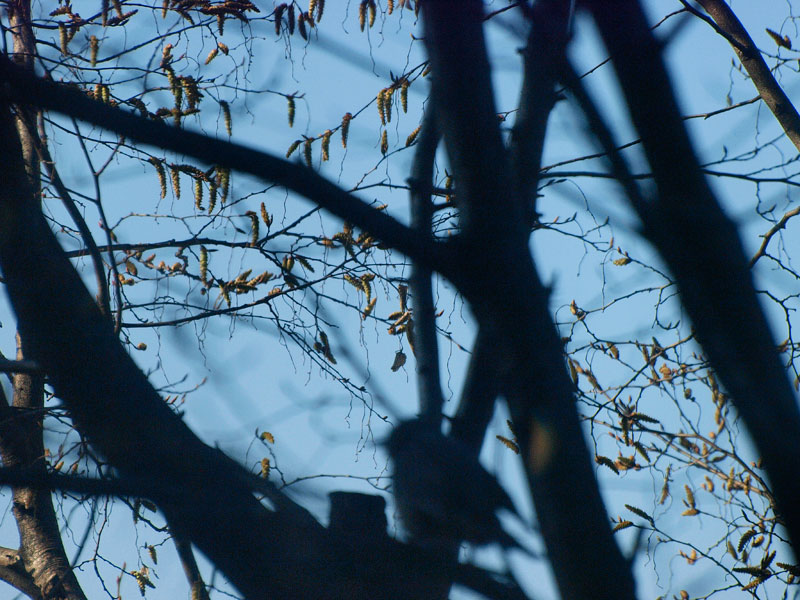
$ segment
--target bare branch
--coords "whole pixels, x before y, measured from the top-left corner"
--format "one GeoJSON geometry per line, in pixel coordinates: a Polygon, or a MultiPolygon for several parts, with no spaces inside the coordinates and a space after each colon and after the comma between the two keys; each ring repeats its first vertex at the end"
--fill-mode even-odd
{"type": "Polygon", "coordinates": [[[500,339],[496,332],[491,332],[491,326],[481,325],[472,350],[472,354],[464,383],[460,395],[459,404],[453,422],[451,434],[474,452],[475,456],[479,454],[486,433],[486,429],[492,417],[496,400],[501,388],[500,378],[503,371],[501,363],[500,339]]]}
{"type": "MultiPolygon", "coordinates": [[[[85,596],[71,568],[62,542],[60,529],[49,489],[44,489],[18,482],[13,488],[13,511],[20,537],[19,563],[4,565],[8,583],[27,593],[26,586],[30,583],[37,591],[35,597],[59,597],[68,600],[85,600],[85,596]]],[[[47,475],[42,433],[43,377],[40,370],[24,373],[17,371],[13,378],[13,407],[8,405],[5,395],[0,392],[0,454],[4,466],[13,470],[25,469],[38,477],[47,475]]],[[[17,357],[22,357],[21,347],[17,357]]]]}
{"type": "Polygon", "coordinates": [[[683,124],[658,44],[651,33],[640,5],[623,0],[594,0],[588,4],[610,53],[633,121],[640,135],[658,190],[657,197],[637,209],[645,227],[645,233],[666,261],[677,280],[683,304],[692,320],[700,341],[722,383],[731,395],[752,434],[772,483],[780,514],[795,545],[800,539],[800,515],[793,506],[800,493],[800,482],[790,467],[800,461],[800,415],[793,392],[777,354],[770,330],[754,290],[747,261],[735,226],[721,209],[702,173],[683,124]]]}
{"type": "Polygon", "coordinates": [[[189,156],[210,164],[223,165],[284,186],[314,202],[321,207],[373,234],[386,244],[421,262],[443,264],[443,244],[435,243],[350,194],[303,165],[285,160],[257,150],[166,125],[94,101],[77,90],[35,77],[13,64],[5,57],[0,57],[0,80],[5,82],[1,92],[7,101],[31,104],[84,120],[137,141],[189,156]]]}
{"type": "Polygon", "coordinates": [[[510,179],[510,161],[501,139],[494,106],[482,28],[482,2],[474,0],[424,3],[422,7],[426,29],[426,39],[435,78],[433,97],[459,190],[459,209],[464,221],[458,256],[462,271],[453,273],[454,280],[469,301],[480,324],[497,328],[500,357],[510,410],[522,449],[530,489],[559,589],[564,598],[595,597],[599,588],[609,597],[634,598],[634,586],[631,572],[614,541],[585,444],[573,397],[574,388],[565,370],[560,339],[548,311],[546,291],[538,277],[528,248],[529,226],[524,202],[510,179]],[[591,551],[583,541],[588,534],[594,540],[591,551]]]}
{"type": "Polygon", "coordinates": [[[778,222],[776,223],[764,234],[762,243],[757,251],[749,261],[749,266],[752,268],[759,259],[766,254],[766,250],[771,240],[778,232],[786,227],[786,225],[791,218],[800,214],[800,206],[798,206],[784,214],[778,222]]]}
{"type": "Polygon", "coordinates": [[[537,184],[548,119],[558,97],[555,87],[561,63],[566,59],[565,54],[569,34],[570,2],[555,1],[551,2],[536,2],[532,10],[532,23],[526,47],[522,52],[524,59],[524,77],[519,106],[510,141],[511,168],[521,198],[530,206],[532,224],[537,220],[535,206],[537,184]]]}
{"type": "Polygon", "coordinates": [[[39,600],[41,593],[30,574],[25,571],[19,551],[11,548],[0,547],[0,579],[18,590],[33,600],[39,600]]]}
{"type": "Polygon", "coordinates": [[[796,148],[800,151],[800,115],[777,81],[764,60],[760,51],[744,27],[730,7],[724,0],[698,0],[698,2],[713,19],[726,38],[732,45],[743,66],[750,76],[754,86],[796,148]]]}
{"type": "Polygon", "coordinates": [[[33,361],[27,360],[9,360],[4,358],[0,358],[0,372],[14,373],[43,374],[42,368],[38,364],[33,361]]]}
{"type": "Polygon", "coordinates": [[[186,576],[192,591],[192,598],[198,600],[209,600],[209,595],[198,566],[190,543],[186,540],[177,536],[173,536],[174,543],[186,576]]]}
{"type": "MultiPolygon", "coordinates": [[[[413,319],[413,335],[415,340],[412,349],[416,358],[418,388],[420,399],[420,413],[434,417],[441,415],[443,404],[439,371],[439,359],[432,285],[432,271],[427,265],[414,261],[410,280],[414,312],[413,319]]],[[[431,191],[433,183],[433,164],[440,137],[436,121],[434,107],[432,103],[426,109],[416,147],[410,180],[411,192],[411,225],[419,234],[432,239],[431,233],[433,209],[431,197],[431,191]]]]}

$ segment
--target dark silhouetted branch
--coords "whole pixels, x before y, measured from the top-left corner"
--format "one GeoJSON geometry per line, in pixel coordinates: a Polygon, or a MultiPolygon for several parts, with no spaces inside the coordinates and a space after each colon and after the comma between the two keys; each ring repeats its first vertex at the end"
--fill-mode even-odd
{"type": "Polygon", "coordinates": [[[685,129],[661,54],[639,3],[622,0],[595,0],[587,2],[610,54],[633,122],[639,133],[657,188],[657,195],[645,205],[636,207],[644,224],[645,234],[656,247],[678,281],[682,302],[692,320],[698,338],[713,367],[746,422],[761,455],[772,484],[780,515],[795,545],[800,539],[800,514],[795,507],[800,485],[793,466],[800,462],[800,413],[786,373],[780,363],[769,327],[754,290],[747,261],[735,225],[724,214],[701,171],[685,129]]]}
{"type": "MultiPolygon", "coordinates": [[[[415,260],[410,278],[413,310],[413,332],[414,344],[412,348],[416,363],[418,390],[420,401],[420,413],[433,417],[441,415],[444,401],[441,390],[435,308],[433,296],[431,267],[415,260]]],[[[433,207],[431,195],[433,184],[433,165],[440,138],[433,103],[428,103],[416,144],[410,180],[411,194],[411,227],[421,235],[432,239],[432,227],[433,207]]]]}

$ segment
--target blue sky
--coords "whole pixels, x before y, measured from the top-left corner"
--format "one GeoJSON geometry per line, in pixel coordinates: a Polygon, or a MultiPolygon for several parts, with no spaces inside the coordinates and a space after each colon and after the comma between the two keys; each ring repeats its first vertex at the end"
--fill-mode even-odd
{"type": "MultiPolygon", "coordinates": [[[[274,457],[286,480],[314,477],[288,488],[324,520],[328,489],[374,490],[389,485],[386,461],[376,442],[389,430],[377,416],[410,417],[417,409],[412,357],[397,373],[389,369],[397,350],[410,351],[402,339],[385,336],[385,326],[360,319],[354,312],[325,307],[322,314],[337,326],[328,331],[343,374],[369,390],[368,406],[353,398],[264,319],[219,320],[157,331],[133,330],[132,344],[147,343],[149,351],[132,353],[156,384],[192,391],[184,407],[187,421],[202,438],[252,466],[269,453],[253,432],[268,430],[275,435],[274,457]]],[[[315,136],[338,125],[346,111],[355,114],[346,153],[334,135],[329,163],[320,163],[318,145],[314,148],[314,167],[347,189],[359,184],[361,198],[387,204],[390,214],[407,219],[407,195],[374,184],[403,183],[411,160],[410,150],[379,157],[379,118],[373,102],[377,91],[390,84],[389,71],[397,75],[424,60],[424,47],[409,34],[421,35],[411,14],[379,16],[375,27],[360,33],[356,17],[357,3],[328,3],[321,27],[306,46],[299,37],[276,39],[271,22],[253,24],[248,45],[239,49],[240,31],[232,22],[222,40],[231,47],[231,57],[219,57],[203,75],[219,84],[207,95],[232,102],[234,140],[282,155],[300,135],[315,136]],[[298,100],[294,128],[288,126],[286,93],[306,94],[298,100]],[[238,68],[234,78],[222,79],[249,52],[255,60],[238,68]],[[264,92],[245,95],[232,89],[234,85],[264,92]]],[[[636,233],[636,222],[617,187],[594,178],[578,177],[546,188],[540,203],[545,221],[577,219],[533,236],[532,246],[543,280],[553,287],[552,308],[565,333],[574,322],[566,308],[573,299],[582,307],[596,309],[618,294],[647,285],[664,285],[658,273],[643,266],[615,267],[610,262],[622,255],[589,248],[575,236],[586,232],[592,242],[620,248],[642,263],[660,269],[660,262],[636,233]]],[[[102,187],[106,210],[122,241],[186,236],[203,228],[205,216],[193,212],[190,195],[158,201],[158,182],[151,166],[115,158],[102,187]],[[181,222],[169,217],[173,211],[184,216],[181,222]],[[135,216],[154,213],[163,215],[156,219],[135,216]]],[[[755,96],[755,90],[731,67],[732,49],[707,26],[693,20],[672,36],[665,52],[685,114],[705,113],[755,96]]],[[[750,148],[756,126],[760,143],[779,135],[777,125],[765,107],[751,106],[720,116],[688,122],[700,156],[711,160],[750,148]]],[[[452,408],[459,392],[468,355],[474,329],[468,310],[453,295],[449,284],[439,281],[436,286],[441,328],[450,335],[441,339],[443,384],[452,408]]],[[[288,223],[311,207],[306,201],[234,174],[232,197],[242,201],[211,231],[241,239],[233,227],[247,228],[241,214],[264,203],[278,223],[288,223]]],[[[679,337],[653,325],[655,291],[609,308],[590,322],[600,337],[648,340],[654,334],[666,345],[679,337]]],[[[641,596],[648,597],[685,588],[697,594],[707,585],[702,565],[687,567],[672,554],[655,554],[657,578],[651,563],[638,565],[641,596]]],[[[498,25],[487,27],[498,110],[513,110],[519,89],[519,42],[498,25]]],[[[571,103],[561,102],[551,118],[544,163],[551,164],[594,151],[571,103]]],[[[128,508],[114,504],[102,542],[102,553],[116,564],[136,568],[136,549],[157,539],[140,524],[132,534],[128,508]]],[[[795,36],[788,3],[734,2],[733,7],[760,47],[778,53],[765,28],[795,36]]],[[[724,206],[741,227],[747,249],[754,251],[768,225],[753,212],[753,187],[728,179],[712,179],[724,206]]],[[[620,477],[600,469],[610,513],[618,515],[624,502],[650,509],[661,480],[631,474],[620,477]]],[[[610,66],[604,66],[586,80],[622,144],[634,138],[621,106],[610,66]]],[[[498,443],[489,443],[483,457],[529,514],[517,460],[498,443]]],[[[390,145],[400,144],[417,125],[428,83],[422,78],[411,85],[408,115],[396,109],[387,129],[390,145]]],[[[579,14],[571,56],[579,71],[591,68],[606,56],[588,19],[579,14]]],[[[160,552],[157,587],[148,598],[189,597],[168,543],[160,552]]],[[[52,133],[55,155],[70,184],[90,194],[92,185],[74,145],[52,133]]],[[[511,558],[541,598],[552,594],[546,568],[511,558]]],[[[216,253],[211,264],[233,276],[248,268],[259,269],[248,256],[216,253]]],[[[793,149],[784,139],[739,166],[745,171],[774,163],[781,152],[791,157],[793,149]]],[[[132,297],[174,294],[200,301],[199,290],[174,279],[132,297]]],[[[173,40],[176,56],[188,49],[202,63],[214,41],[190,36],[173,40]]],[[[783,186],[761,186],[764,205],[775,201],[777,214],[795,200],[783,186]]],[[[7,356],[12,350],[13,321],[6,304],[0,304],[0,347],[7,356]]],[[[790,290],[793,281],[766,265],[755,272],[758,281],[790,290]]],[[[376,309],[384,316],[398,308],[396,294],[383,289],[376,309]]],[[[647,2],[654,21],[679,7],[678,1],[647,2]]],[[[332,236],[342,224],[322,214],[313,218],[314,226],[332,236]]],[[[326,291],[357,302],[359,294],[345,284],[329,282],[326,291]]],[[[14,524],[7,512],[0,531],[0,544],[14,546],[14,524]]],[[[81,579],[90,597],[101,597],[89,565],[81,579]]],[[[79,538],[85,518],[85,508],[77,508],[70,526],[79,538]]],[[[563,169],[601,171],[602,162],[583,161],[563,169]]],[[[609,367],[595,372],[609,383],[626,376],[609,367]]],[[[682,317],[674,301],[664,306],[664,322],[682,317]]],[[[207,133],[226,135],[210,115],[202,122],[207,133]]],[[[396,253],[393,277],[408,277],[408,269],[396,253]]],[[[138,596],[133,579],[124,579],[123,597],[138,596]]],[[[507,434],[501,411],[493,423],[493,433],[507,434]]],[[[291,239],[276,239],[274,249],[289,253],[291,239]]],[[[797,95],[797,83],[787,78],[783,83],[790,98],[797,95]]],[[[109,584],[115,582],[115,568],[99,564],[109,584]]],[[[664,37],[677,28],[673,18],[657,31],[664,37]]],[[[644,165],[635,148],[626,154],[634,166],[644,165]]],[[[588,339],[576,326],[573,342],[577,347],[588,339]]],[[[797,224],[785,234],[797,250],[797,224]]],[[[108,153],[97,145],[92,154],[100,164],[108,153]]],[[[721,535],[709,522],[699,536],[721,535]]],[[[87,221],[94,227],[98,216],[87,207],[87,221]]],[[[54,432],[48,441],[54,451],[61,438],[54,432]]],[[[496,554],[481,552],[482,560],[497,562],[496,554]]],[[[440,179],[444,179],[445,156],[439,156],[440,179]]],[[[50,201],[47,208],[60,217],[59,205],[50,201]]],[[[631,536],[621,535],[623,549],[630,547],[631,536]]],[[[154,23],[144,18],[136,27],[151,28],[154,23]]],[[[769,309],[779,331],[781,315],[769,309]]]]}

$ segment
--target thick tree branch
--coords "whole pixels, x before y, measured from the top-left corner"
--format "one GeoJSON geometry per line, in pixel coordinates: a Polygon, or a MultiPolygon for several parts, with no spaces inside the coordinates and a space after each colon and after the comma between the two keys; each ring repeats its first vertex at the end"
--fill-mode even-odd
{"type": "Polygon", "coordinates": [[[39,490],[70,492],[87,496],[107,496],[155,499],[167,496],[175,502],[182,496],[182,490],[176,486],[161,482],[155,483],[146,478],[118,477],[103,479],[85,477],[53,472],[48,472],[28,467],[2,467],[0,471],[0,485],[21,486],[39,490]]]}
{"type": "Polygon", "coordinates": [[[30,183],[20,163],[21,151],[8,107],[0,105],[0,179],[0,264],[22,336],[29,342],[31,358],[41,364],[79,429],[118,472],[123,481],[147,481],[142,492],[151,495],[165,516],[173,532],[197,545],[247,598],[279,597],[308,598],[376,598],[431,597],[431,591],[454,577],[450,563],[390,540],[360,540],[355,546],[323,529],[310,515],[264,481],[257,491],[265,493],[276,510],[269,511],[253,496],[254,478],[230,458],[202,443],[158,395],[124,349],[57,242],[38,208],[32,205],[30,183]],[[50,281],[59,281],[59,294],[52,294],[50,281]]]}
{"type": "Polygon", "coordinates": [[[414,260],[429,264],[443,264],[443,244],[438,244],[405,226],[383,212],[375,209],[303,165],[285,160],[251,148],[170,126],[94,101],[78,90],[35,77],[13,64],[5,56],[0,56],[0,96],[7,101],[30,104],[80,119],[122,135],[129,139],[195,158],[210,165],[223,165],[283,186],[303,196],[321,207],[369,232],[386,244],[402,252],[414,260]]]}
{"type": "Polygon", "coordinates": [[[198,566],[190,543],[185,539],[175,536],[172,537],[185,574],[190,585],[193,600],[209,600],[209,595],[198,566]]]}
{"type": "Polygon", "coordinates": [[[588,2],[614,64],[634,124],[639,132],[659,193],[648,205],[638,208],[648,238],[654,243],[678,281],[682,302],[693,322],[699,340],[721,382],[727,388],[753,436],[773,486],[779,509],[794,544],[800,543],[800,513],[795,508],[800,486],[794,467],[800,460],[800,412],[754,290],[748,265],[735,225],[725,216],[703,176],[684,127],[660,51],[639,4],[628,0],[593,0],[588,2]]]}
{"type": "Polygon", "coordinates": [[[524,203],[508,191],[508,152],[503,144],[492,92],[490,70],[483,35],[483,7],[481,2],[444,0],[423,4],[426,42],[433,73],[432,94],[438,124],[443,137],[460,199],[469,198],[468,202],[459,203],[459,225],[463,235],[473,243],[494,242],[500,238],[507,238],[511,244],[527,238],[529,231],[524,203]],[[451,26],[444,25],[449,19],[451,26]]]}
{"type": "Polygon", "coordinates": [[[44,374],[41,367],[33,361],[28,360],[14,361],[3,358],[0,358],[0,372],[13,373],[44,374]]]}
{"type": "MultiPolygon", "coordinates": [[[[85,600],[85,596],[71,567],[63,545],[59,525],[50,491],[15,485],[12,489],[12,508],[20,539],[19,551],[20,563],[13,568],[25,575],[14,585],[31,583],[37,590],[36,597],[69,600],[85,600]]],[[[11,407],[2,393],[0,400],[0,453],[4,467],[28,468],[39,474],[47,472],[43,436],[44,378],[41,371],[24,370],[14,372],[12,377],[13,395],[11,407]]],[[[7,134],[17,141],[19,149],[14,156],[7,156],[1,151],[3,162],[18,167],[17,177],[28,186],[31,193],[24,198],[27,207],[38,210],[41,197],[41,176],[38,138],[36,134],[35,124],[39,117],[37,108],[17,106],[14,132],[8,114],[0,116],[8,130],[7,134]]],[[[13,59],[21,70],[31,69],[36,51],[36,42],[31,23],[30,1],[24,0],[17,3],[10,19],[14,50],[13,59]]],[[[29,361],[29,340],[20,329],[17,335],[17,363],[29,361]]],[[[6,178],[0,178],[6,186],[6,178]]]]}
{"type": "Polygon", "coordinates": [[[11,548],[0,547],[0,579],[18,590],[33,600],[40,600],[41,593],[30,574],[25,571],[22,562],[22,558],[19,551],[11,548]]]}
{"type": "MultiPolygon", "coordinates": [[[[25,577],[8,582],[19,588],[20,581],[26,584],[30,582],[37,590],[37,595],[47,598],[57,596],[66,600],[86,600],[83,592],[70,566],[63,544],[50,490],[18,483],[12,487],[13,496],[12,507],[20,537],[20,563],[12,570],[25,577]]],[[[0,393],[0,454],[5,467],[15,469],[26,469],[38,476],[44,476],[46,472],[42,432],[43,378],[41,373],[17,373],[13,377],[13,407],[8,404],[4,395],[0,393]]],[[[21,346],[17,357],[22,358],[21,346]]]]}
{"type": "Polygon", "coordinates": [[[4,547],[0,547],[0,567],[9,567],[18,563],[21,559],[19,552],[19,550],[4,547]]]}
{"type": "Polygon", "coordinates": [[[77,228],[91,258],[95,273],[95,279],[97,283],[97,303],[106,317],[111,318],[111,304],[106,274],[102,257],[92,234],[67,187],[63,182],[47,147],[42,138],[38,137],[37,150],[49,177],[64,206],[77,228]]]}
{"type": "Polygon", "coordinates": [[[613,538],[585,443],[574,400],[574,388],[565,370],[560,339],[548,311],[546,290],[538,278],[528,246],[529,222],[525,217],[525,204],[512,180],[510,160],[501,140],[494,106],[482,29],[482,3],[477,0],[443,1],[422,4],[427,44],[435,78],[433,96],[459,191],[459,207],[464,233],[459,239],[458,268],[451,278],[468,299],[480,325],[497,328],[497,351],[512,416],[523,451],[529,485],[558,586],[563,598],[634,598],[634,585],[630,571],[613,538]],[[591,549],[584,541],[592,538],[591,549]]]}
{"type": "Polygon", "coordinates": [[[724,0],[697,0],[724,34],[725,38],[730,42],[758,92],[796,148],[800,151],[800,115],[775,78],[772,72],[764,60],[760,51],[744,27],[730,7],[724,0]]]}
{"type": "Polygon", "coordinates": [[[451,434],[462,442],[478,456],[484,440],[487,427],[493,414],[496,400],[501,388],[500,375],[503,371],[500,361],[500,337],[487,325],[481,324],[474,344],[464,384],[461,391],[459,404],[452,425],[451,434]]]}
{"type": "MultiPolygon", "coordinates": [[[[536,221],[535,198],[547,124],[550,113],[557,100],[555,89],[562,63],[566,60],[565,53],[569,35],[570,2],[560,0],[538,1],[529,12],[532,23],[530,28],[526,47],[521,51],[524,63],[524,77],[517,115],[513,128],[509,147],[511,168],[519,197],[531,206],[531,222],[536,221]]],[[[501,388],[500,374],[501,370],[497,349],[500,343],[496,332],[491,333],[491,328],[485,324],[480,329],[473,348],[473,353],[453,426],[453,434],[478,452],[494,409],[494,402],[501,388]]]]}
{"type": "MultiPolygon", "coordinates": [[[[417,380],[421,414],[438,418],[442,413],[443,401],[439,370],[439,358],[432,284],[432,271],[429,266],[414,260],[410,279],[413,307],[413,325],[414,345],[412,349],[416,360],[417,380]]],[[[440,137],[435,117],[433,104],[429,103],[425,113],[416,145],[410,180],[411,194],[411,227],[420,234],[431,239],[433,208],[431,196],[433,184],[433,165],[440,137]]]]}
{"type": "Polygon", "coordinates": [[[537,184],[548,119],[557,100],[556,85],[561,64],[566,60],[565,53],[569,35],[570,4],[568,0],[541,0],[535,3],[531,11],[532,24],[526,46],[522,52],[524,63],[524,75],[518,110],[510,141],[511,168],[515,178],[518,194],[530,206],[531,224],[538,219],[535,207],[537,184]]]}

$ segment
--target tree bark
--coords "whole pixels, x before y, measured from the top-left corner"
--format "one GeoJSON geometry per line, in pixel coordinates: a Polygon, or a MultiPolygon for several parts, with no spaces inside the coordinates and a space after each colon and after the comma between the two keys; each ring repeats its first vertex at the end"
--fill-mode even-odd
{"type": "Polygon", "coordinates": [[[731,44],[742,65],[750,76],[752,82],[762,99],[771,111],[795,147],[800,151],[800,115],[775,78],[758,48],[736,15],[724,0],[698,0],[698,2],[711,17],[724,36],[731,44]]]}
{"type": "MultiPolygon", "coordinates": [[[[12,570],[8,577],[0,577],[30,596],[29,582],[36,591],[36,598],[66,600],[85,600],[85,596],[70,565],[64,548],[50,491],[15,485],[12,489],[12,508],[20,536],[19,562],[9,566],[12,570]]],[[[16,373],[13,377],[13,407],[9,406],[5,396],[0,397],[0,455],[5,467],[25,468],[38,475],[45,475],[47,469],[43,439],[44,382],[42,373],[16,373]]],[[[29,107],[17,107],[15,127],[19,142],[19,163],[4,155],[4,161],[17,162],[27,177],[31,193],[27,200],[31,205],[38,205],[40,200],[40,166],[34,131],[30,129],[36,118],[36,110],[29,107]]],[[[10,19],[10,29],[13,40],[13,60],[22,67],[32,72],[35,54],[35,40],[31,25],[30,1],[22,0],[16,4],[10,19]]],[[[17,361],[24,361],[27,357],[26,338],[17,334],[17,361]]]]}
{"type": "MultiPolygon", "coordinates": [[[[71,568],[63,545],[50,491],[15,485],[12,489],[12,509],[20,535],[19,562],[12,565],[19,574],[27,578],[38,592],[33,598],[75,600],[85,600],[85,596],[71,568]]],[[[13,377],[14,388],[13,407],[9,406],[4,397],[0,398],[0,455],[5,467],[27,468],[31,473],[46,474],[46,468],[42,433],[42,376],[17,374],[13,377]]],[[[7,578],[0,570],[0,577],[30,596],[30,590],[19,587],[15,578],[7,578]]]]}

